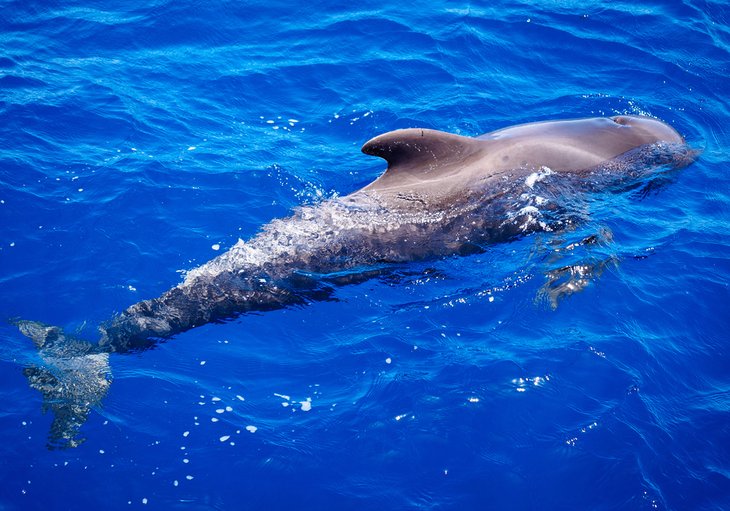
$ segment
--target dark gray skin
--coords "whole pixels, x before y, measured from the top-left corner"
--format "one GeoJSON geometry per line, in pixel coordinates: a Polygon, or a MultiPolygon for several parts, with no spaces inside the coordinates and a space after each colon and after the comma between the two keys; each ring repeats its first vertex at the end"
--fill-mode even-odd
{"type": "Polygon", "coordinates": [[[108,354],[144,350],[158,342],[205,323],[230,319],[250,311],[263,311],[330,298],[337,284],[357,282],[386,271],[395,264],[482,251],[490,244],[536,232],[568,228],[576,216],[575,199],[587,191],[600,190],[640,179],[661,169],[681,168],[692,162],[696,154],[672,127],[648,117],[620,116],[616,117],[532,123],[507,128],[473,138],[424,129],[404,129],[380,135],[363,145],[362,152],[386,159],[389,168],[376,181],[346,196],[299,208],[289,218],[273,220],[248,242],[241,241],[222,255],[188,272],[184,281],[158,297],[135,304],[102,326],[98,345],[71,338],[57,328],[30,321],[18,321],[21,332],[35,340],[43,364],[25,369],[32,386],[42,391],[47,405],[56,415],[49,445],[68,448],[79,444],[78,430],[91,408],[103,398],[109,386],[108,354]]]}

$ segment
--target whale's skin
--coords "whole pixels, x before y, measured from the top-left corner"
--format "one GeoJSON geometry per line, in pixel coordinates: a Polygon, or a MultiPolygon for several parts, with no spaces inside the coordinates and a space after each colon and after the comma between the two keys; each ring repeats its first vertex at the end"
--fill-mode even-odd
{"type": "Polygon", "coordinates": [[[679,168],[691,163],[695,154],[671,126],[650,117],[626,116],[538,122],[510,127],[472,138],[419,128],[398,130],[375,137],[362,147],[364,153],[385,158],[389,167],[377,180],[348,195],[297,209],[289,218],[273,220],[248,242],[240,241],[227,252],[186,274],[185,280],[159,297],[136,303],[102,326],[98,351],[123,352],[145,349],[156,342],[205,323],[229,319],[246,312],[268,310],[328,297],[332,292],[331,281],[355,279],[371,270],[398,263],[481,251],[490,244],[539,230],[551,230],[571,221],[566,213],[566,196],[635,179],[661,168],[679,168]]]}

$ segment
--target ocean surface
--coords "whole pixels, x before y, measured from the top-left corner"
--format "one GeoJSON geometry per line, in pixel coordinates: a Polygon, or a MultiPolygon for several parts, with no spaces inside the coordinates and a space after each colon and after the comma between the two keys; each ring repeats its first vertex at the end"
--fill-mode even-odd
{"type": "Polygon", "coordinates": [[[730,510],[730,7],[723,1],[339,2],[130,1],[88,2],[2,2],[0,19],[0,510],[150,509],[341,510],[730,510]],[[529,121],[617,114],[652,115],[674,126],[701,155],[694,164],[661,180],[584,197],[579,203],[585,220],[570,230],[526,236],[478,254],[399,266],[390,275],[338,288],[333,299],[199,327],[145,352],[109,356],[113,383],[78,431],[85,441],[75,448],[47,448],[53,414],[24,375],[42,364],[34,344],[9,321],[19,318],[53,324],[78,337],[96,341],[97,326],[136,302],[154,297],[180,282],[184,273],[256,234],[262,226],[304,204],[312,204],[359,189],[384,171],[384,161],[360,153],[361,144],[382,132],[420,126],[471,136],[529,121]],[[556,282],[575,283],[581,291],[551,299],[556,282]]]}

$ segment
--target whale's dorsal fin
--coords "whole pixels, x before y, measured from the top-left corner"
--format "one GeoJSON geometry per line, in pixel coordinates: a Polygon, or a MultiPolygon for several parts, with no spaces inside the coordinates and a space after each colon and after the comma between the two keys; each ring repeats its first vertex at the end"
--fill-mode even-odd
{"type": "Polygon", "coordinates": [[[455,172],[473,159],[489,143],[485,141],[430,129],[411,128],[393,131],[377,136],[362,146],[362,153],[381,157],[387,161],[388,167],[383,175],[364,189],[375,189],[406,185],[410,182],[421,182],[444,177],[455,172]]]}

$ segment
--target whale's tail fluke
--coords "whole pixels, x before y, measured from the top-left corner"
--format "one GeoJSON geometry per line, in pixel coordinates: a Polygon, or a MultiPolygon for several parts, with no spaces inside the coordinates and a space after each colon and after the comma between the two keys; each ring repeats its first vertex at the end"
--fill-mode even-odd
{"type": "Polygon", "coordinates": [[[101,351],[97,345],[67,335],[59,328],[32,321],[20,320],[13,322],[23,334],[31,339],[38,350],[39,359],[36,363],[24,368],[23,372],[32,388],[41,392],[43,398],[42,411],[52,411],[53,417],[48,439],[48,447],[52,449],[76,447],[85,440],[80,434],[79,429],[86,421],[92,408],[100,404],[107,392],[111,383],[111,373],[108,361],[108,353],[101,351]]]}

